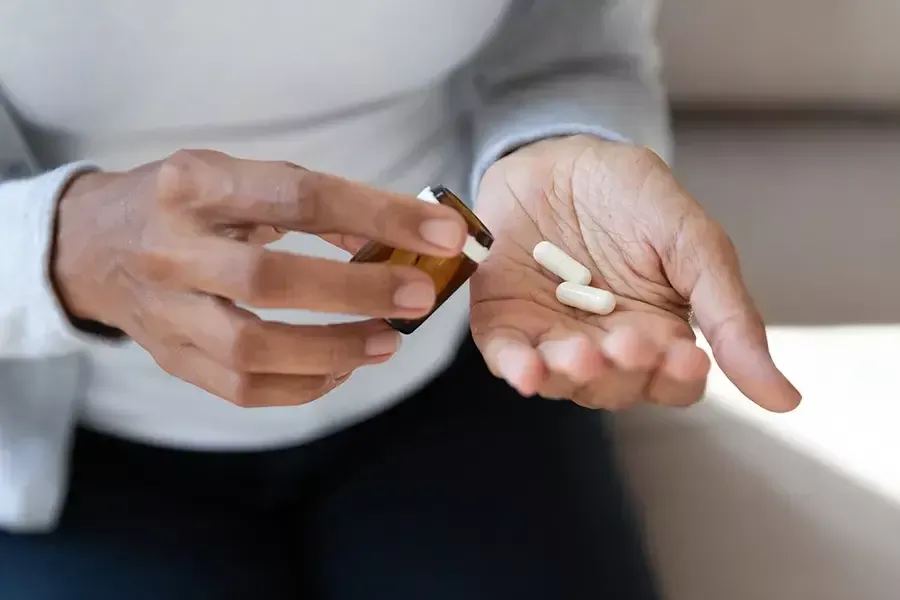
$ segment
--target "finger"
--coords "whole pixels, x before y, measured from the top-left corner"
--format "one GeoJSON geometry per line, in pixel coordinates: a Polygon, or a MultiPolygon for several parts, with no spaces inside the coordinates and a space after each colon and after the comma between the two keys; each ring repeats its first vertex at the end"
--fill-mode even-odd
{"type": "Polygon", "coordinates": [[[265,407],[302,405],[324,395],[348,379],[349,375],[338,377],[333,375],[317,376],[297,376],[273,374],[249,374],[239,373],[222,365],[196,347],[185,345],[175,352],[169,350],[153,354],[158,363],[166,372],[234,404],[244,407],[265,407]]]}
{"type": "Polygon", "coordinates": [[[688,340],[675,340],[668,349],[662,365],[648,388],[649,401],[662,405],[681,407],[692,405],[700,399],[705,389],[706,379],[710,369],[710,360],[704,351],[688,340]]]}
{"type": "Polygon", "coordinates": [[[550,372],[545,380],[537,391],[537,395],[545,399],[552,400],[571,400],[576,393],[580,386],[567,377],[558,373],[550,372]]]}
{"type": "Polygon", "coordinates": [[[801,399],[800,394],[776,366],[769,351],[764,324],[742,279],[737,256],[732,244],[722,230],[705,220],[702,226],[696,223],[686,228],[674,251],[667,261],[666,272],[671,282],[682,295],[689,298],[699,327],[711,345],[715,359],[729,379],[751,400],[762,407],[775,412],[785,412],[796,408],[801,399]]]}
{"type": "Polygon", "coordinates": [[[191,213],[210,223],[266,225],[299,232],[352,234],[401,248],[438,256],[454,256],[461,251],[468,231],[465,221],[456,211],[446,206],[421,201],[411,197],[380,190],[287,163],[240,160],[221,153],[186,151],[175,154],[160,166],[159,196],[166,205],[187,208],[191,213]]]}
{"type": "Polygon", "coordinates": [[[503,379],[522,395],[527,397],[535,395],[548,376],[543,362],[527,336],[520,331],[510,328],[497,328],[488,333],[478,344],[489,368],[494,375],[503,379]]]}
{"type": "Polygon", "coordinates": [[[649,372],[659,366],[663,357],[661,350],[648,336],[631,327],[618,327],[609,332],[600,343],[600,348],[604,356],[614,365],[623,371],[636,372],[649,372]]]}
{"type": "Polygon", "coordinates": [[[572,334],[560,336],[555,332],[552,337],[546,338],[538,345],[537,349],[549,372],[548,378],[543,382],[538,392],[540,396],[550,399],[572,399],[578,389],[592,381],[596,381],[608,372],[603,355],[593,340],[582,334],[572,334]]]}
{"type": "Polygon", "coordinates": [[[281,239],[286,232],[281,231],[276,228],[268,226],[225,226],[218,229],[217,233],[226,237],[236,240],[256,245],[265,245],[273,243],[281,239]]]}
{"type": "Polygon", "coordinates": [[[361,237],[348,234],[321,234],[318,236],[325,241],[351,254],[355,254],[361,250],[369,240],[361,237]]]}
{"type": "Polygon", "coordinates": [[[603,368],[603,355],[591,339],[583,335],[574,334],[560,339],[548,339],[540,343],[537,349],[540,356],[550,372],[564,376],[577,385],[583,385],[597,376],[603,368]]]}
{"type": "Polygon", "coordinates": [[[262,320],[256,315],[221,299],[201,296],[196,296],[171,308],[169,318],[176,322],[182,336],[221,364],[239,372],[297,375],[323,375],[349,372],[363,365],[382,363],[399,350],[400,336],[382,321],[370,321],[329,325],[296,325],[262,320]]]}
{"type": "Polygon", "coordinates": [[[180,284],[191,289],[256,307],[298,309],[329,313],[360,315],[374,317],[412,319],[426,315],[433,307],[435,300],[434,282],[427,274],[413,267],[371,263],[346,263],[276,251],[240,243],[232,240],[210,236],[199,243],[180,248],[176,254],[177,268],[167,270],[180,280],[180,284]]]}
{"type": "Polygon", "coordinates": [[[606,335],[600,344],[600,348],[608,364],[601,377],[578,391],[573,399],[578,403],[590,407],[617,410],[630,406],[645,399],[646,389],[661,360],[661,351],[651,340],[634,329],[625,327],[614,329],[606,335]]]}

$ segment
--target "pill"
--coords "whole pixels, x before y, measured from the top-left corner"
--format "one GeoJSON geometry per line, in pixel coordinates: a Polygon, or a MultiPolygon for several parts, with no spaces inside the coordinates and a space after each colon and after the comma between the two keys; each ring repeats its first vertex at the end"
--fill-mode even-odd
{"type": "Polygon", "coordinates": [[[568,306],[601,315],[608,315],[615,309],[616,303],[615,297],[610,291],[570,282],[564,282],[557,287],[556,296],[561,303],[568,306]]]}
{"type": "Polygon", "coordinates": [[[577,261],[552,243],[547,241],[542,241],[533,248],[533,257],[538,264],[555,274],[564,281],[585,285],[591,282],[591,276],[589,269],[577,261]]]}

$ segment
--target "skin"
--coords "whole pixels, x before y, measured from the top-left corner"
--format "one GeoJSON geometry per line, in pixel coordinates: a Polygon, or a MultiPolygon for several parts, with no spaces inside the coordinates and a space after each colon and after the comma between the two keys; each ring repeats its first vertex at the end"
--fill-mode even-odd
{"type": "MultiPolygon", "coordinates": [[[[291,164],[241,160],[210,151],[185,151],[129,172],[82,175],[69,188],[61,199],[51,273],[61,299],[73,317],[117,328],[147,350],[165,371],[240,406],[296,405],[311,401],[341,385],[357,367],[386,362],[400,343],[381,318],[417,318],[428,313],[434,301],[434,287],[426,274],[410,267],[342,263],[272,251],[264,246],[289,231],[312,233],[353,253],[368,239],[436,256],[457,256],[464,242],[465,223],[452,209],[373,189],[291,164]],[[236,305],[367,315],[373,321],[310,327],[265,321],[236,305]]],[[[540,141],[497,162],[484,177],[477,210],[496,237],[492,253],[472,280],[472,332],[491,370],[523,394],[569,399],[592,408],[619,409],[644,399],[671,406],[688,406],[701,396],[711,362],[696,345],[688,322],[691,306],[724,371],[751,400],[772,411],[792,410],[801,397],[774,365],[767,350],[764,326],[741,280],[736,255],[726,235],[677,184],[667,168],[652,152],[584,137],[540,141]],[[543,238],[551,241],[593,270],[593,285],[611,290],[618,298],[617,310],[604,318],[560,306],[553,294],[558,281],[533,263],[530,249],[543,238]]]]}
{"type": "Polygon", "coordinates": [[[83,175],[72,184],[60,201],[52,273],[62,302],[74,317],[119,329],[148,351],[165,371],[240,406],[300,405],[328,393],[362,365],[384,362],[396,351],[400,339],[381,319],[341,325],[307,326],[264,321],[235,303],[256,307],[300,309],[381,317],[416,318],[428,313],[436,298],[429,275],[411,267],[343,263],[269,250],[263,246],[289,231],[312,233],[348,247],[363,238],[438,256],[455,256],[461,251],[466,231],[465,221],[452,209],[373,189],[286,163],[247,161],[208,151],[182,151],[167,159],[129,172],[83,175]]]}
{"type": "Polygon", "coordinates": [[[617,410],[645,400],[668,406],[687,406],[701,399],[710,365],[709,357],[697,346],[689,321],[692,315],[712,347],[717,364],[747,397],[762,407],[775,412],[791,411],[800,403],[800,394],[776,367],[768,350],[764,325],[741,278],[737,256],[729,237],[679,185],[663,161],[650,150],[582,136],[541,141],[499,160],[483,178],[476,209],[497,238],[491,254],[472,280],[471,328],[476,341],[492,371],[525,395],[539,394],[549,398],[567,398],[587,407],[617,410]],[[541,239],[551,241],[593,271],[592,285],[615,293],[618,307],[608,316],[597,316],[561,305],[554,296],[559,280],[534,262],[530,252],[541,239]]]}

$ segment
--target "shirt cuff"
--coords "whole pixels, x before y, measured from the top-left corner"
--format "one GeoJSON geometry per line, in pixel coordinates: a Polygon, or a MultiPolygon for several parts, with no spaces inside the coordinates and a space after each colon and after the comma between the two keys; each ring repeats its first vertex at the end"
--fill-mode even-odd
{"type": "Polygon", "coordinates": [[[668,163],[671,152],[668,116],[661,91],[652,90],[641,82],[607,79],[560,81],[507,94],[482,107],[476,116],[473,129],[474,161],[470,184],[471,197],[475,199],[483,174],[494,162],[518,148],[547,138],[582,134],[593,135],[604,139],[649,147],[668,163]]]}
{"type": "Polygon", "coordinates": [[[74,326],[58,297],[51,280],[50,265],[54,243],[57,206],[61,196],[73,178],[81,174],[98,170],[96,165],[86,162],[74,162],[33,178],[4,182],[0,188],[0,204],[5,212],[0,230],[4,235],[0,242],[4,256],[0,256],[0,281],[11,284],[0,299],[0,356],[41,357],[67,354],[87,344],[103,343],[105,339],[83,332],[74,326]]]}

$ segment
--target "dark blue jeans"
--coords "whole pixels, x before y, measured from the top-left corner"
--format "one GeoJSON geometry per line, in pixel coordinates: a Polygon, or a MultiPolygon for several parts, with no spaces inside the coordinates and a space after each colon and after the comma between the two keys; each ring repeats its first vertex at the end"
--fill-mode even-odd
{"type": "Polygon", "coordinates": [[[283,450],[251,453],[200,453],[151,448],[81,430],[76,440],[70,498],[59,529],[50,535],[14,536],[0,533],[0,597],[4,600],[279,600],[283,599],[338,600],[652,600],[656,598],[632,511],[626,501],[610,449],[603,415],[560,402],[521,398],[487,372],[472,342],[466,343],[452,367],[415,396],[370,421],[307,445],[283,450]]]}

